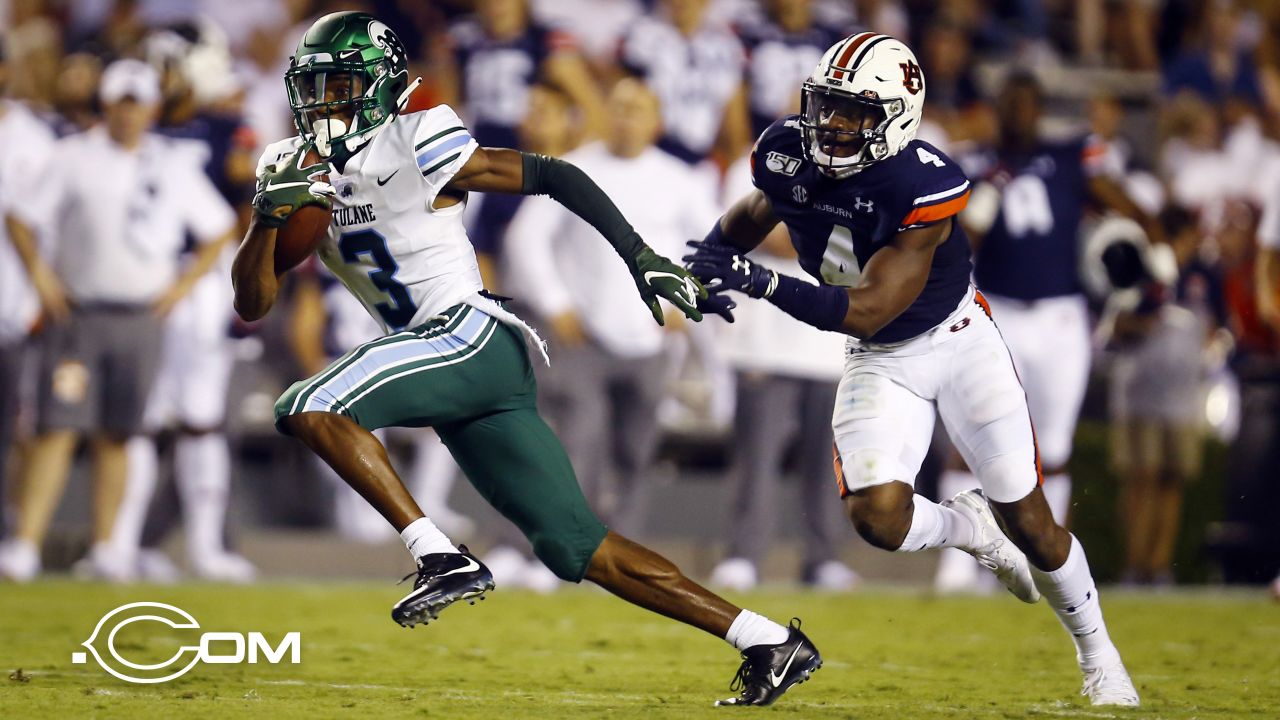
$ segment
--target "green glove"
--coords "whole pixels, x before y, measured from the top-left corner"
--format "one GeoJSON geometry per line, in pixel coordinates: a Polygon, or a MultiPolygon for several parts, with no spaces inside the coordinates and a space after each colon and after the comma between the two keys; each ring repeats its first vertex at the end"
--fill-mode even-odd
{"type": "Polygon", "coordinates": [[[332,206],[331,198],[337,193],[324,176],[331,172],[331,167],[326,161],[302,168],[305,156],[312,146],[304,145],[291,157],[275,165],[268,166],[258,181],[252,206],[260,222],[269,227],[281,228],[292,213],[307,205],[317,205],[329,210],[332,206]]]}
{"type": "Polygon", "coordinates": [[[690,319],[696,322],[702,320],[702,314],[697,308],[697,300],[707,298],[707,292],[700,282],[682,267],[659,255],[646,245],[635,254],[628,264],[642,298],[649,307],[659,326],[665,324],[662,308],[658,300],[663,298],[671,302],[690,319]]]}

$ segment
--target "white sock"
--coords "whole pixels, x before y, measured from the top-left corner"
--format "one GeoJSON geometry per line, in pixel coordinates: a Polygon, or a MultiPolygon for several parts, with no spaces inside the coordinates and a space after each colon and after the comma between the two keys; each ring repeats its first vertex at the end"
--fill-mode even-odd
{"type": "Polygon", "coordinates": [[[1077,658],[1082,669],[1090,669],[1106,665],[1119,659],[1119,654],[1108,634],[1102,615],[1098,595],[1083,548],[1073,534],[1068,558],[1060,568],[1047,573],[1032,566],[1031,570],[1036,586],[1057,615],[1064,628],[1070,633],[1077,648],[1077,658]]]}
{"type": "Polygon", "coordinates": [[[459,551],[447,537],[425,516],[412,522],[399,533],[411,555],[416,559],[426,554],[447,553],[458,553],[459,551]]]}
{"type": "Polygon", "coordinates": [[[125,490],[112,529],[111,544],[123,555],[134,556],[138,551],[148,509],[154,493],[158,471],[157,451],[153,439],[145,436],[136,436],[129,439],[126,446],[127,469],[125,490]]]}
{"type": "Polygon", "coordinates": [[[765,617],[745,609],[735,618],[725,637],[726,641],[740,651],[756,645],[776,645],[786,641],[789,635],[788,629],[765,617]]]}
{"type": "Polygon", "coordinates": [[[1042,489],[1055,520],[1059,524],[1065,527],[1070,509],[1072,484],[1070,475],[1066,473],[1046,475],[1042,489]]]}
{"type": "Polygon", "coordinates": [[[955,547],[966,548],[972,546],[975,529],[967,517],[948,507],[944,507],[916,493],[913,497],[913,516],[911,526],[902,544],[896,552],[916,552],[928,549],[943,547],[955,547]]]}
{"type": "Polygon", "coordinates": [[[230,463],[229,450],[225,436],[219,433],[208,433],[199,435],[182,435],[176,442],[175,455],[176,483],[182,505],[188,557],[219,554],[226,552],[223,534],[228,500],[230,477],[230,463]]]}

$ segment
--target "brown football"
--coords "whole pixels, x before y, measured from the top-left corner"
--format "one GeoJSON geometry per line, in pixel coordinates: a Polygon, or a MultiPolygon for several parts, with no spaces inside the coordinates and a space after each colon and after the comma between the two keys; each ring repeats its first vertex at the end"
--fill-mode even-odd
{"type": "MultiPolygon", "coordinates": [[[[292,213],[288,218],[285,225],[277,231],[274,258],[275,271],[278,275],[297,266],[314,252],[326,236],[332,219],[332,210],[315,205],[307,205],[292,213]]],[[[313,148],[304,158],[304,167],[321,162],[319,155],[313,148]]],[[[326,183],[328,179],[327,174],[318,178],[326,183]]]]}

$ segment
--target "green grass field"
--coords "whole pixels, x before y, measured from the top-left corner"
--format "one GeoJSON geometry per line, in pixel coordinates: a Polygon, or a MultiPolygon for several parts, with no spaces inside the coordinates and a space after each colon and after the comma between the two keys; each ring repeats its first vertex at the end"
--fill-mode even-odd
{"type": "MultiPolygon", "coordinates": [[[[1069,641],[1045,606],[1023,606],[1009,597],[932,599],[907,591],[881,589],[845,596],[782,591],[757,593],[735,599],[778,618],[800,615],[827,662],[822,670],[770,709],[713,708],[737,666],[736,653],[719,641],[626,605],[587,587],[547,597],[497,591],[483,604],[450,608],[437,623],[411,631],[394,626],[387,613],[399,590],[390,586],[275,584],[244,588],[205,585],[124,588],[56,581],[28,586],[0,585],[0,718],[275,718],[386,717],[514,719],[525,718],[702,718],[747,713],[803,718],[1280,718],[1280,609],[1259,593],[1138,595],[1103,591],[1110,624],[1144,699],[1140,710],[1092,710],[1078,694],[1080,681],[1069,641]],[[273,640],[294,629],[302,634],[301,665],[197,665],[183,678],[159,686],[119,682],[95,664],[72,665],[70,658],[106,611],[139,599],[171,603],[193,614],[203,630],[260,631],[273,640]]],[[[136,662],[168,658],[185,639],[157,623],[138,623],[121,632],[116,646],[136,662]]]]}

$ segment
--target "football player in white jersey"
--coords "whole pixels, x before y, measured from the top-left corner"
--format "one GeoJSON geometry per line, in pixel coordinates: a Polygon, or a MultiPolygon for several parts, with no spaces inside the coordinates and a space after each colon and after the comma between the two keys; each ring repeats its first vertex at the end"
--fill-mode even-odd
{"type": "Polygon", "coordinates": [[[817,650],[795,623],[789,628],[733,605],[695,584],[664,558],[608,530],[588,508],[562,447],[537,412],[529,347],[545,358],[541,342],[529,327],[484,293],[475,257],[461,220],[468,191],[547,194],[596,227],[621,255],[657,322],[662,323],[662,297],[696,321],[702,319],[694,304],[706,291],[685,271],[648,247],[602,191],[580,170],[562,161],[505,149],[480,148],[449,106],[400,115],[411,92],[403,44],[387,26],[364,13],[342,12],[322,17],[303,35],[285,78],[299,136],[269,146],[261,161],[254,217],[233,265],[236,310],[247,321],[269,312],[280,286],[275,264],[277,230],[296,209],[312,204],[333,207],[333,219],[318,256],[382,324],[388,335],[361,345],[312,378],[294,384],[276,403],[277,428],[307,444],[399,531],[418,566],[414,590],[393,606],[392,619],[405,626],[429,622],[454,601],[475,599],[493,587],[492,574],[464,547],[457,547],[425,516],[398,476],[371,430],[389,426],[433,426],[478,491],[527,535],[538,557],[558,576],[573,583],[587,578],[630,602],[725,638],[744,654],[731,704],[768,704],[821,665],[817,650]],[[313,147],[328,162],[302,167],[313,147]]]}

